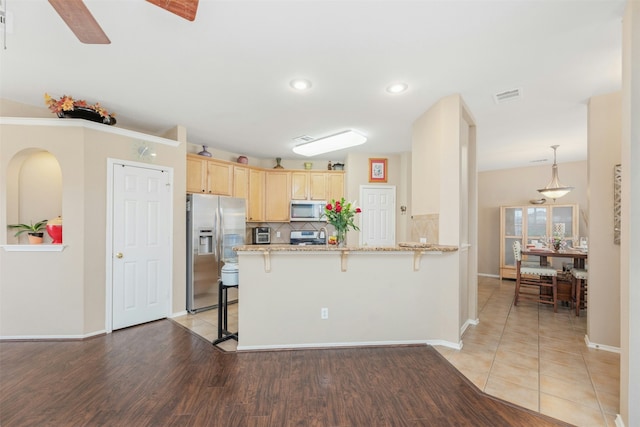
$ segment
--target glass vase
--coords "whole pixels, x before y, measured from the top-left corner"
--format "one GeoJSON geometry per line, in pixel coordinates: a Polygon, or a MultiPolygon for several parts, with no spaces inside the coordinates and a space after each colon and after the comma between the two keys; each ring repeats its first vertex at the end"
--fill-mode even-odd
{"type": "Polygon", "coordinates": [[[336,229],[337,245],[338,247],[342,247],[346,246],[346,230],[342,229],[336,229]]]}

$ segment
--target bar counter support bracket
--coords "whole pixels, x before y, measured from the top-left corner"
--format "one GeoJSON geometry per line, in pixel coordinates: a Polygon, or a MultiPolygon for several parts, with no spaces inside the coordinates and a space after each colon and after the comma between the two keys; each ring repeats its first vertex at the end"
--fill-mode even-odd
{"type": "Polygon", "coordinates": [[[271,272],[270,253],[269,251],[265,251],[263,252],[264,258],[264,269],[266,273],[270,273],[271,272]]]}
{"type": "Polygon", "coordinates": [[[418,271],[420,270],[421,262],[421,258],[424,252],[420,251],[414,251],[414,254],[413,271],[418,271]]]}
{"type": "Polygon", "coordinates": [[[342,251],[341,256],[341,272],[346,272],[347,270],[347,255],[350,253],[347,251],[342,251]]]}

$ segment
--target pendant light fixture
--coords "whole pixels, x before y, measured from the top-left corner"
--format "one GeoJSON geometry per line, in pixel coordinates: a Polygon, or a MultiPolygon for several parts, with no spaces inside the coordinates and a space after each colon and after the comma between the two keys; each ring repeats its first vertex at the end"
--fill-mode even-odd
{"type": "Polygon", "coordinates": [[[554,162],[552,168],[552,179],[546,187],[542,189],[536,190],[546,197],[554,200],[558,198],[562,197],[570,192],[575,187],[570,187],[560,184],[558,177],[558,168],[556,160],[556,151],[559,145],[554,145],[550,147],[554,150],[554,162]]]}

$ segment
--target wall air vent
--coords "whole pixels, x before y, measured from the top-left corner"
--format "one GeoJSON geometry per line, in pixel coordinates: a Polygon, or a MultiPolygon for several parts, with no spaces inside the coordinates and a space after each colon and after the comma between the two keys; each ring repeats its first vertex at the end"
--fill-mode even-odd
{"type": "Polygon", "coordinates": [[[520,88],[516,88],[498,93],[494,95],[494,100],[496,104],[498,104],[522,98],[522,92],[520,88]]]}
{"type": "Polygon", "coordinates": [[[303,135],[293,139],[294,142],[299,143],[305,143],[313,141],[315,138],[312,137],[307,135],[303,135]]]}

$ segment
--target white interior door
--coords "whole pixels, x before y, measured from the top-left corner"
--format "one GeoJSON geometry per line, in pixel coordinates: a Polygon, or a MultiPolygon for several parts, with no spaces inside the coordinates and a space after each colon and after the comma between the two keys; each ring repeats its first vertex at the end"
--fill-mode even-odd
{"type": "Polygon", "coordinates": [[[360,196],[362,213],[360,229],[360,245],[375,246],[395,246],[395,196],[396,190],[395,186],[360,186],[360,196]]]}
{"type": "Polygon", "coordinates": [[[167,317],[169,312],[171,266],[171,249],[170,244],[171,178],[169,172],[162,170],[119,164],[113,164],[113,200],[112,233],[113,237],[112,250],[113,254],[112,271],[112,329],[118,329],[167,317]]]}

